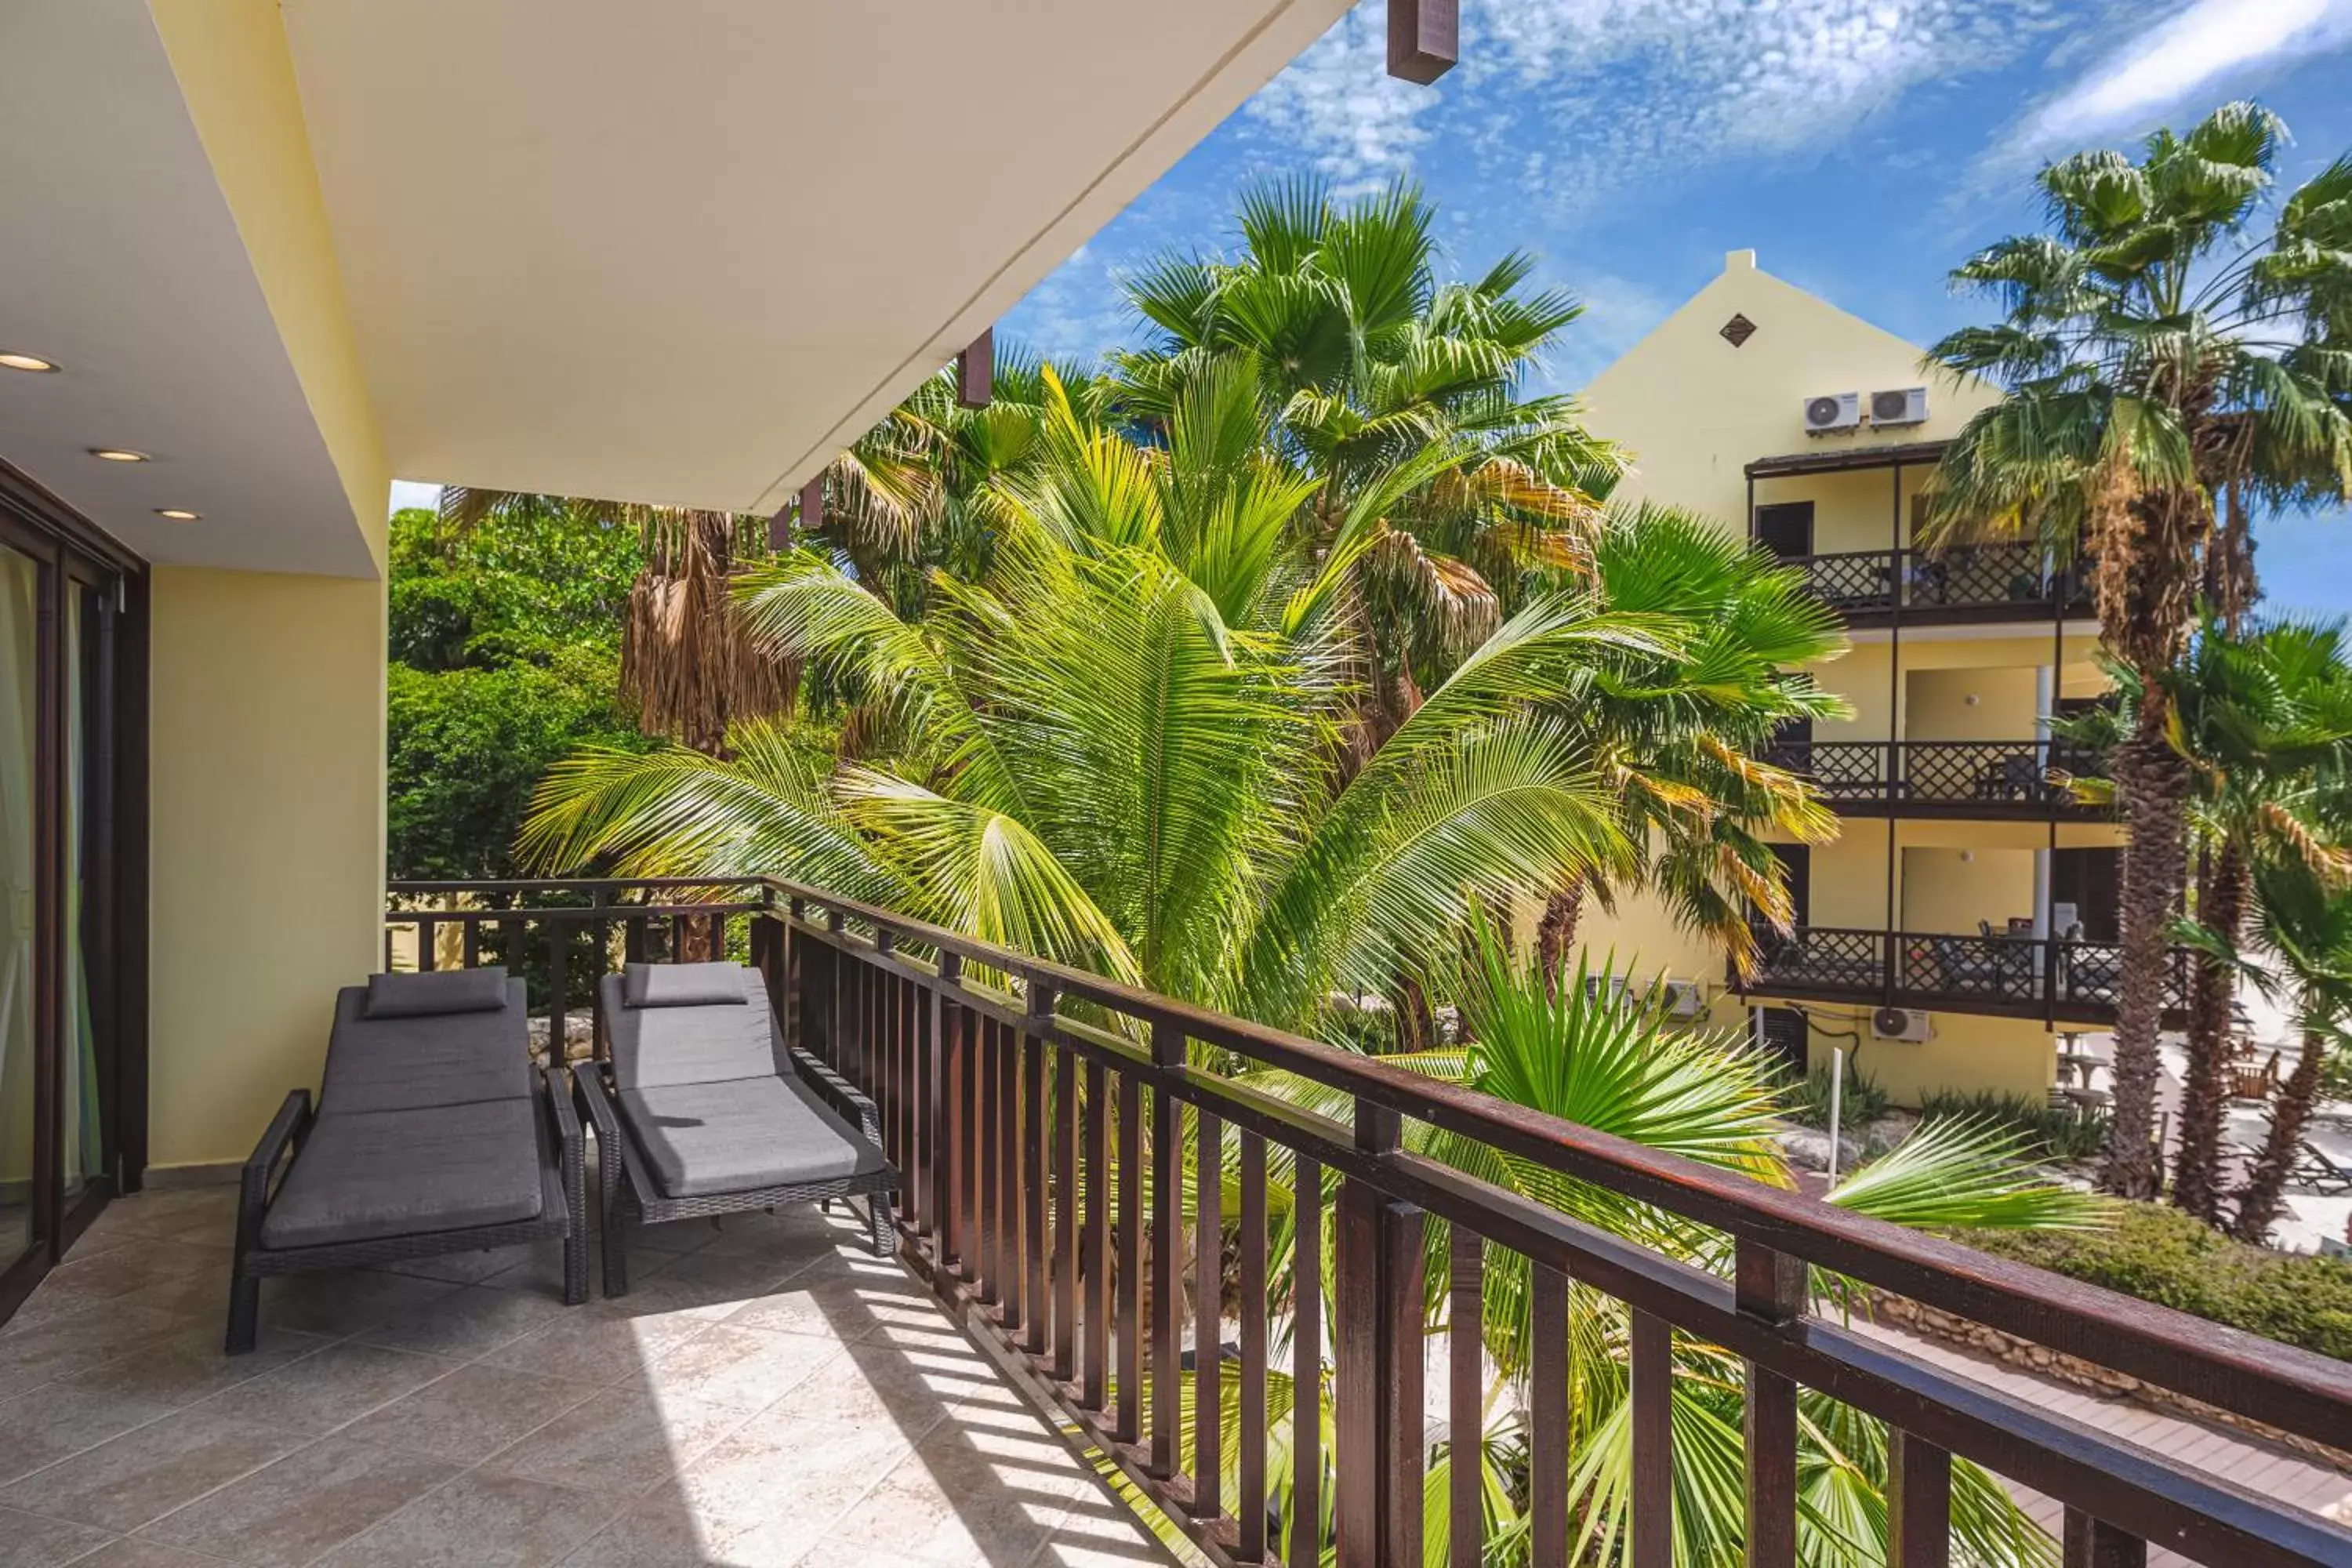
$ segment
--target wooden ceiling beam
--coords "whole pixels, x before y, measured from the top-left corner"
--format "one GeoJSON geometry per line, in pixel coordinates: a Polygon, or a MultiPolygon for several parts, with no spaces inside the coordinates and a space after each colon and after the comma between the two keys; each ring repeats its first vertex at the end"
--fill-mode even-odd
{"type": "Polygon", "coordinates": [[[975,409],[987,406],[991,400],[993,374],[992,327],[985,331],[957,356],[957,401],[961,407],[975,409]]]}
{"type": "Polygon", "coordinates": [[[1459,0],[1388,0],[1388,74],[1425,86],[1434,82],[1454,66],[1458,58],[1459,0]]]}

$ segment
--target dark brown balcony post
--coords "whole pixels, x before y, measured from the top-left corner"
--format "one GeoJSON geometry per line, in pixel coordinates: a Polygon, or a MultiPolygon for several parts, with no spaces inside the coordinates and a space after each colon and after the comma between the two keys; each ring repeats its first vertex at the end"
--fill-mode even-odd
{"type": "MultiPolygon", "coordinates": [[[[1294,1410],[1318,1411],[1323,1390],[1322,1329],[1322,1166],[1302,1154],[1295,1162],[1293,1186],[1293,1363],[1294,1410]]],[[[1318,1563],[1322,1551],[1320,1418],[1300,1420],[1293,1415],[1292,1523],[1286,1561],[1294,1564],[1318,1563]]]]}
{"type": "Polygon", "coordinates": [[[812,536],[824,525],[824,478],[821,473],[804,485],[800,492],[799,506],[800,531],[803,537],[812,536]]]}
{"type": "Polygon", "coordinates": [[[1234,1506],[1237,1561],[1251,1564],[1264,1561],[1267,1544],[1267,1387],[1268,1316],[1267,1151],[1264,1136],[1245,1130],[1240,1135],[1238,1286],[1240,1319],[1240,1361],[1236,1426],[1237,1491],[1234,1506]]]}
{"type": "Polygon", "coordinates": [[[2145,1568],[2147,1548],[2144,1541],[2071,1506],[2064,1512],[2062,1549],[2063,1568],[2145,1568]]]}
{"type": "Polygon", "coordinates": [[[1528,1268],[1532,1348],[1529,1400],[1530,1450],[1529,1521],[1530,1558],[1536,1568],[1568,1568],[1570,1529],[1569,1428],[1570,1419],[1568,1359],[1568,1278],[1560,1270],[1538,1262],[1528,1268]]]}
{"type": "Polygon", "coordinates": [[[1633,1432],[1631,1568],[1672,1568],[1674,1460],[1671,1420],[1673,1386],[1672,1329],[1668,1321],[1637,1309],[1632,1315],[1630,1384],[1633,1432]]]}
{"type": "Polygon", "coordinates": [[[1194,1349],[1195,1458],[1192,1481],[1192,1511],[1197,1519],[1213,1519],[1221,1513],[1223,1436],[1222,1339],[1223,1171],[1223,1129],[1221,1121],[1202,1108],[1195,1116],[1195,1162],[1194,1298],[1196,1313],[1194,1349]]]}
{"type": "Polygon", "coordinates": [[[1118,1350],[1116,1438],[1129,1445],[1139,1440],[1141,1432],[1141,1394],[1144,1373],[1141,1299],[1143,1270],[1143,1200],[1145,1175],[1141,1087],[1134,1072],[1121,1072],[1117,1082],[1118,1150],[1116,1178],[1118,1207],[1118,1257],[1116,1271],[1118,1350]]]}
{"type": "Polygon", "coordinates": [[[1897,1428],[1889,1432],[1885,1493],[1889,1512],[1889,1568],[1947,1568],[1949,1558],[1951,1470],[1949,1452],[1897,1428]]]}
{"type": "MultiPolygon", "coordinates": [[[[1423,1212],[1352,1176],[1342,1181],[1339,1199],[1333,1342],[1336,1352],[1337,1546],[1339,1568],[1414,1568],[1423,1562],[1421,1530],[1423,1500],[1423,1212]]],[[[1359,1100],[1356,1142],[1367,1153],[1391,1153],[1400,1146],[1396,1113],[1359,1100]]]]}
{"type": "Polygon", "coordinates": [[[1027,984],[1027,1019],[1021,1037],[1023,1089],[1025,1112],[1021,1155],[1024,1180],[1024,1222],[1028,1238],[1024,1260],[1024,1289],[1028,1305],[1024,1348],[1032,1357],[1042,1357],[1048,1349],[1052,1310],[1048,1291],[1048,1159],[1052,1125],[1046,1100],[1046,1039],[1056,1009],[1054,989],[1033,979],[1027,984]]]}
{"type": "Polygon", "coordinates": [[[961,959],[953,952],[941,952],[939,963],[940,990],[932,992],[930,1002],[929,1119],[932,1163],[930,1182],[937,1264],[943,1288],[961,1264],[963,1248],[964,1082],[965,1015],[961,1006],[948,997],[947,992],[960,984],[961,959]]]}
{"type": "Polygon", "coordinates": [[[982,331],[956,358],[957,400],[960,406],[969,409],[987,407],[992,398],[993,370],[992,326],[982,331]]]}
{"type": "Polygon", "coordinates": [[[1389,0],[1387,74],[1423,85],[1432,84],[1450,69],[1458,60],[1458,0],[1389,0]]]}
{"type": "MultiPolygon", "coordinates": [[[[1751,1568],[1794,1568],[1796,1557],[1798,1394],[1792,1380],[1751,1361],[1746,1364],[1745,1452],[1746,1472],[1746,1560],[1751,1568]]],[[[1735,1261],[1735,1300],[1741,1314],[1777,1325],[1792,1322],[1802,1314],[1807,1292],[1807,1267],[1801,1259],[1743,1239],[1737,1244],[1735,1261]]]]}
{"type": "Polygon", "coordinates": [[[1482,1444],[1485,1402],[1483,1341],[1484,1319],[1484,1242],[1474,1231],[1457,1222],[1452,1228],[1449,1319],[1449,1531],[1451,1568],[1481,1568],[1484,1555],[1484,1503],[1482,1444]]]}
{"type": "MultiPolygon", "coordinates": [[[[1155,1087],[1152,1096],[1150,1318],[1151,1352],[1150,1471],[1162,1479],[1174,1477],[1179,1465],[1181,1429],[1180,1316],[1183,1300],[1181,1209],[1182,1104],[1164,1089],[1155,1087]]],[[[1163,1069],[1181,1068],[1187,1055],[1183,1032],[1165,1023],[1152,1024],[1150,1040],[1153,1061],[1163,1069]]]]}

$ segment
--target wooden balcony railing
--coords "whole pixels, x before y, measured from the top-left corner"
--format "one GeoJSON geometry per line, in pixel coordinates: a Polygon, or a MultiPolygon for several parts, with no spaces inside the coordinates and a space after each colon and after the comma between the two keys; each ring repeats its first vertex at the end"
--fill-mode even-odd
{"type": "MultiPolygon", "coordinates": [[[[1447,1396],[1457,1432],[1483,1426],[1481,1332],[1492,1267],[1512,1253],[1526,1260],[1533,1309],[1525,1556],[1537,1568],[1567,1568],[1572,1543],[1567,1418],[1570,1280],[1621,1300],[1631,1313],[1632,1568],[1666,1568],[1673,1559],[1672,1335],[1718,1345],[1746,1361],[1746,1562],[1757,1568],[1794,1568],[1800,1385],[1826,1392],[1890,1428],[1894,1562],[1913,1568],[1948,1562],[1951,1459],[1958,1455],[2023,1481],[2065,1505],[2070,1563],[2138,1563],[2148,1542],[2229,1568],[2352,1563],[2352,1530],[2250,1493],[1925,1362],[1814,1309],[1808,1268],[1825,1268],[2314,1439],[2338,1443],[2352,1426],[2352,1367],[1969,1250],[1357,1056],[1007,951],[814,889],[771,882],[744,937],[792,1036],[875,1099],[903,1192],[902,1254],[1018,1379],[1057,1407],[1219,1561],[1371,1568],[1472,1567],[1485,1555],[1478,1466],[1453,1469],[1450,1536],[1423,1556],[1424,1337],[1450,1335],[1447,1396]],[[1733,1262],[1720,1274],[1670,1258],[1408,1150],[1403,1129],[1417,1121],[1534,1165],[1635,1197],[1727,1234],[1733,1262]],[[1309,1420],[1285,1451],[1270,1441],[1275,1310],[1286,1311],[1291,1372],[1330,1402],[1333,1455],[1309,1420]],[[1282,1068],[1333,1091],[1339,1120],[1266,1097],[1209,1064],[1282,1068]],[[1196,1301],[1195,1344],[1224,1345],[1225,1258],[1238,1274],[1238,1343],[1222,1354],[1182,1352],[1184,1302],[1196,1301]],[[1276,1181],[1296,1194],[1284,1215],[1296,1289],[1270,1301],[1276,1181]],[[1443,1281],[1425,1281],[1425,1229],[1450,1226],[1443,1281]]],[[[626,910],[583,886],[584,909],[626,910]]]]}
{"type": "MultiPolygon", "coordinates": [[[[2053,1023],[2112,1023],[2121,972],[2121,949],[2116,943],[2003,935],[1992,936],[1801,926],[1787,933],[1759,931],[1759,965],[1743,989],[1757,994],[1958,1012],[2039,1017],[2053,1023]]],[[[2186,1008],[2193,961],[2189,949],[2171,949],[2166,981],[2166,1010],[2173,1015],[2186,1008]]]]}
{"type": "Polygon", "coordinates": [[[1908,548],[1829,553],[1793,558],[1788,564],[1804,569],[1813,592],[1859,629],[1895,623],[1929,625],[1980,621],[2051,619],[2053,616],[2090,613],[2088,578],[2080,565],[2054,570],[2040,547],[2026,542],[1956,547],[1937,552],[1908,548]]]}
{"type": "Polygon", "coordinates": [[[2102,766],[2097,752],[2066,741],[2028,739],[2011,742],[1904,741],[1777,741],[1765,748],[1762,759],[1808,779],[1823,800],[1843,815],[1988,818],[2089,818],[2102,815],[2101,809],[2083,804],[2057,776],[2096,776],[2102,766]]]}

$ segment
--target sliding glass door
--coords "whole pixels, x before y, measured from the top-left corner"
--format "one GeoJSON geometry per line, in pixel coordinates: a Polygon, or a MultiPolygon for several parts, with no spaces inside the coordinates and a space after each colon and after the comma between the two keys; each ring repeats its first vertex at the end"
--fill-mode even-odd
{"type": "Polygon", "coordinates": [[[126,855],[122,829],[123,739],[143,728],[143,715],[126,714],[121,696],[122,646],[133,589],[144,599],[138,564],[90,535],[0,463],[0,1321],[125,1180],[123,1067],[143,1068],[143,1026],[124,1015],[124,933],[136,928],[144,880],[124,874],[143,850],[126,855]]]}
{"type": "Polygon", "coordinates": [[[38,615],[43,582],[41,563],[0,542],[0,1274],[30,1257],[42,1238],[37,1222],[35,1177],[39,1128],[35,994],[40,944],[37,940],[38,877],[36,865],[39,721],[38,615]]]}

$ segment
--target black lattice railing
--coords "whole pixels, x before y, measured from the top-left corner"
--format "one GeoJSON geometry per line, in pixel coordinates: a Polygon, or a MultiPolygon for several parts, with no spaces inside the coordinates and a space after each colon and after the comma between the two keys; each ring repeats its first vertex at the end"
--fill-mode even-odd
{"type": "MultiPolygon", "coordinates": [[[[2119,943],[2079,942],[2059,942],[2053,975],[2057,1005],[2062,1011],[2071,1008],[2112,1009],[2118,1000],[2123,963],[2119,943]]],[[[2187,1008],[2195,956],[2189,949],[2177,948],[2168,952],[2164,1006],[2168,1012],[2187,1008]]]]}
{"type": "Polygon", "coordinates": [[[2049,943],[2028,936],[1906,935],[1901,937],[1901,963],[1896,977],[1897,992],[1911,997],[2012,1005],[2040,1005],[2049,943]]]}
{"type": "Polygon", "coordinates": [[[2087,577],[2080,566],[2054,569],[2038,545],[2006,543],[1927,551],[1913,549],[1826,553],[1799,558],[1790,563],[1803,567],[1812,591],[1825,603],[1849,615],[1877,615],[1895,611],[1928,612],[2011,607],[2088,608],[2087,577]]]}
{"type": "Polygon", "coordinates": [[[1759,952],[1759,971],[1753,984],[1759,987],[1831,992],[1881,991],[1885,982],[1885,933],[1875,931],[1801,926],[1783,934],[1768,929],[1757,932],[1759,952]]]}
{"type": "Polygon", "coordinates": [[[1765,747],[1763,759],[1808,780],[1826,802],[1844,805],[1876,805],[2021,808],[2034,813],[2085,809],[2069,787],[2052,780],[2053,772],[2074,776],[2096,776],[2103,767],[2097,753],[2068,742],[2025,740],[2014,742],[1859,742],[1777,741],[1765,747]]]}

